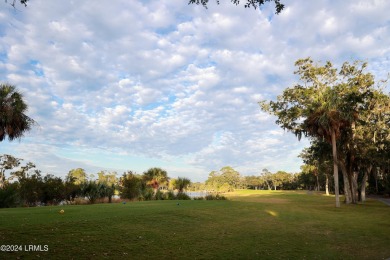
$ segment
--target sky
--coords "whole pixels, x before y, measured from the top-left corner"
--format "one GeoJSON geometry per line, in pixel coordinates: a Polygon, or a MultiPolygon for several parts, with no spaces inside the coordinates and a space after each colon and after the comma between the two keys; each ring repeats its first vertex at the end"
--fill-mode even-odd
{"type": "Polygon", "coordinates": [[[361,60],[369,63],[368,69],[378,80],[386,78],[390,69],[390,1],[384,0],[282,0],[286,7],[281,14],[275,15],[274,3],[267,3],[259,9],[245,9],[243,3],[237,7],[226,0],[219,5],[211,0],[208,8],[187,4],[187,0],[139,0],[94,1],[30,0],[27,7],[19,5],[14,8],[4,1],[0,1],[0,82],[13,84],[22,92],[29,107],[27,114],[39,124],[18,141],[0,143],[0,154],[9,154],[35,163],[42,172],[64,177],[72,168],[83,168],[91,175],[103,170],[116,171],[120,176],[126,169],[141,173],[152,167],[162,167],[170,177],[187,177],[194,181],[205,181],[210,172],[229,165],[244,175],[257,175],[265,168],[271,171],[299,172],[302,161],[297,156],[309,144],[308,140],[298,141],[294,135],[281,129],[275,122],[276,118],[261,111],[258,102],[262,100],[274,100],[285,89],[299,82],[293,65],[297,59],[309,57],[318,62],[330,61],[338,67],[345,61],[361,60]]]}

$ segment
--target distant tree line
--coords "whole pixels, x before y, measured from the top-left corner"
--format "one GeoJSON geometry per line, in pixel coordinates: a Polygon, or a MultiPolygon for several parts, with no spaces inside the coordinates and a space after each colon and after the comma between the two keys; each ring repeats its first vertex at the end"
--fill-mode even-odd
{"type": "MultiPolygon", "coordinates": [[[[331,180],[333,176],[332,169],[332,162],[331,158],[320,161],[315,157],[315,150],[313,146],[304,149],[300,155],[304,162],[301,167],[301,171],[296,173],[291,173],[284,171],[271,172],[267,169],[263,169],[259,174],[248,176],[244,176],[230,166],[226,166],[217,171],[211,171],[206,182],[198,182],[192,183],[188,186],[188,190],[193,191],[198,191],[200,190],[210,192],[221,193],[230,192],[239,189],[270,190],[300,190],[323,191],[328,195],[335,192],[334,184],[331,180]]],[[[390,195],[390,175],[386,172],[382,172],[377,168],[367,179],[367,190],[368,194],[386,194],[390,195]]],[[[343,177],[339,175],[339,183],[343,195],[345,186],[343,177]]],[[[364,172],[360,172],[358,181],[361,182],[363,178],[364,172]]],[[[327,149],[331,149],[329,146],[327,149]]]]}
{"type": "MultiPolygon", "coordinates": [[[[263,169],[258,175],[244,176],[230,166],[226,166],[217,171],[210,172],[208,178],[204,183],[200,182],[192,183],[187,189],[193,191],[203,190],[209,192],[224,193],[233,191],[237,189],[271,190],[317,190],[318,183],[315,174],[312,172],[302,171],[298,173],[289,173],[285,171],[277,171],[273,173],[267,169],[263,169]]],[[[321,176],[321,188],[326,186],[323,185],[323,179],[321,176]]]]}
{"type": "Polygon", "coordinates": [[[117,172],[100,171],[95,175],[88,175],[84,169],[80,168],[70,170],[64,179],[50,174],[43,175],[32,162],[22,164],[23,160],[9,155],[5,154],[0,156],[0,208],[5,207],[49,205],[87,203],[95,203],[99,200],[111,203],[114,196],[121,199],[134,200],[191,199],[185,192],[191,181],[187,178],[169,178],[167,172],[160,168],[151,168],[142,174],[137,174],[131,171],[124,172],[121,177],[117,177],[117,172]]]}

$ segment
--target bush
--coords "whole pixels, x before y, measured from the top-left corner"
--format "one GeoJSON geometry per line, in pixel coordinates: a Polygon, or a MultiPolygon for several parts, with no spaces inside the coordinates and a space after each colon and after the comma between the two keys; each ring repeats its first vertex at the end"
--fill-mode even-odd
{"type": "Polygon", "coordinates": [[[165,194],[159,190],[158,189],[155,195],[155,200],[166,200],[167,198],[165,194]]]}
{"type": "Polygon", "coordinates": [[[224,196],[218,194],[216,195],[209,194],[211,195],[208,195],[204,198],[207,200],[226,200],[228,199],[224,196]]]}
{"type": "Polygon", "coordinates": [[[81,189],[82,193],[83,196],[88,198],[88,199],[91,204],[95,203],[97,199],[105,197],[104,196],[104,185],[93,181],[87,181],[81,185],[81,189]]]}
{"type": "Polygon", "coordinates": [[[167,191],[169,192],[165,193],[167,201],[168,200],[175,200],[176,198],[176,196],[174,192],[172,191],[167,191]]]}
{"type": "Polygon", "coordinates": [[[141,197],[143,197],[143,200],[153,200],[154,198],[154,190],[150,188],[147,188],[143,190],[142,191],[141,197]]]}
{"type": "Polygon", "coordinates": [[[180,192],[176,195],[176,199],[179,200],[191,200],[191,198],[188,194],[181,192],[180,192]]]}
{"type": "Polygon", "coordinates": [[[193,200],[205,200],[205,198],[203,197],[193,197],[193,200]]]}

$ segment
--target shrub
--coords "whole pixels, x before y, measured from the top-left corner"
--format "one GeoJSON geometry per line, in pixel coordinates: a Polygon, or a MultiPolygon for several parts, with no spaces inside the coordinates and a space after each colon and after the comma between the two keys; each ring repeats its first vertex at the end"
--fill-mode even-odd
{"type": "Polygon", "coordinates": [[[205,198],[203,197],[193,197],[193,200],[205,200],[205,198]]]}
{"type": "Polygon", "coordinates": [[[167,201],[168,200],[175,200],[176,198],[176,196],[174,192],[172,191],[167,191],[169,192],[165,193],[167,201]]]}
{"type": "Polygon", "coordinates": [[[147,188],[143,190],[142,191],[141,197],[142,196],[144,200],[150,200],[154,199],[154,190],[150,188],[147,188]]]}
{"type": "Polygon", "coordinates": [[[155,195],[155,200],[165,200],[167,199],[165,194],[159,190],[158,189],[155,195]]]}
{"type": "Polygon", "coordinates": [[[209,194],[211,195],[208,195],[204,198],[207,200],[226,200],[228,199],[224,196],[218,194],[216,195],[209,194]]]}
{"type": "Polygon", "coordinates": [[[191,198],[188,194],[181,192],[180,192],[176,195],[176,199],[179,200],[191,200],[191,198]]]}
{"type": "Polygon", "coordinates": [[[84,197],[87,197],[91,204],[95,203],[97,199],[102,198],[104,197],[105,189],[105,185],[100,183],[97,183],[93,181],[87,181],[81,185],[81,190],[84,197]]]}

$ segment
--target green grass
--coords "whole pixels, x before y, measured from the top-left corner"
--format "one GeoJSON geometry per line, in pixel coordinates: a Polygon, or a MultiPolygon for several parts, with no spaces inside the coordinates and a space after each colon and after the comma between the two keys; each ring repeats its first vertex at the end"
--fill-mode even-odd
{"type": "Polygon", "coordinates": [[[121,259],[284,259],[385,259],[390,257],[390,207],[380,202],[370,200],[363,205],[344,205],[340,208],[334,208],[334,198],[316,194],[306,194],[306,192],[266,191],[239,191],[230,195],[228,201],[179,201],[158,201],[136,202],[124,204],[106,204],[73,206],[0,209],[0,244],[13,245],[49,245],[49,252],[20,252],[8,253],[0,252],[0,259],[32,258],[67,259],[121,259]],[[60,209],[66,210],[63,215],[59,214],[60,209]]]}

